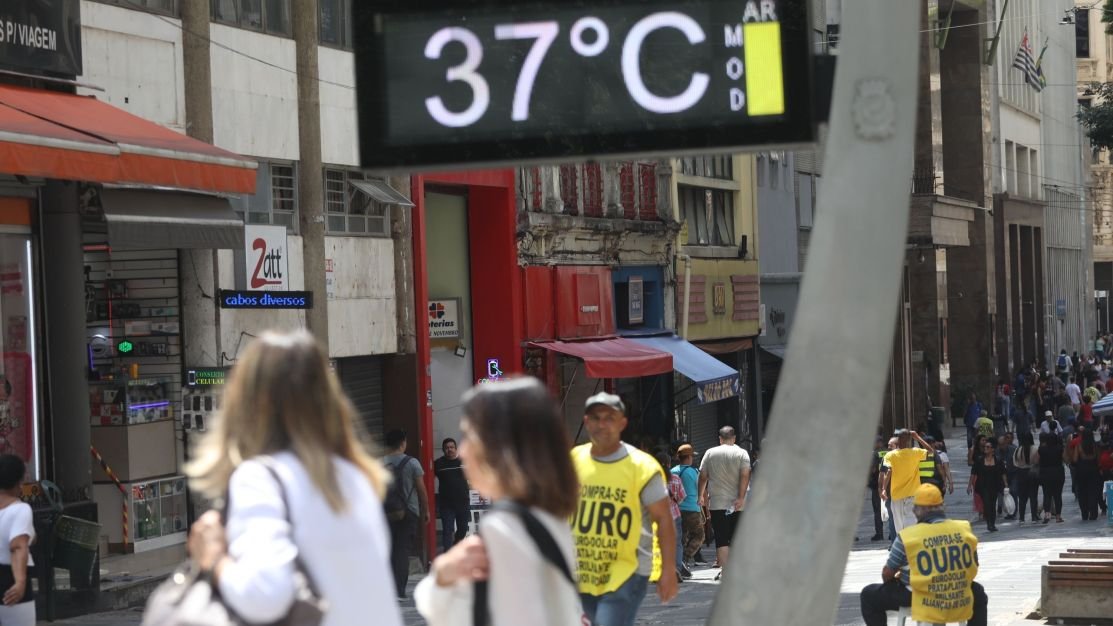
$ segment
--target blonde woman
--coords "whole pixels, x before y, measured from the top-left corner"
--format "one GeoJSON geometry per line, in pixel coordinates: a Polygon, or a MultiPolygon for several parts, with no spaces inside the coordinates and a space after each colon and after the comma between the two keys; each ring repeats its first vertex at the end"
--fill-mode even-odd
{"type": "Polygon", "coordinates": [[[206,512],[192,527],[188,545],[190,554],[202,570],[210,573],[225,603],[245,622],[270,623],[285,616],[295,600],[295,558],[299,558],[319,593],[329,606],[323,625],[366,624],[372,609],[376,626],[401,626],[389,565],[390,541],[381,503],[386,470],[363,450],[354,433],[354,410],[330,370],[325,353],[307,331],[289,333],[267,332],[253,342],[236,364],[224,393],[220,414],[187,470],[194,487],[210,498],[229,497],[226,521],[215,511],[206,512]],[[275,471],[282,485],[277,483],[268,466],[275,471]]]}

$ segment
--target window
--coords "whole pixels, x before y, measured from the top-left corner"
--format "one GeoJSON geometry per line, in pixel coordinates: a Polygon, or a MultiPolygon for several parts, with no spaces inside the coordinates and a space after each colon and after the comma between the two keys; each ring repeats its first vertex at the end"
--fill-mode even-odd
{"type": "Polygon", "coordinates": [[[216,22],[287,37],[292,36],[291,21],[291,0],[211,0],[212,16],[216,22]]]}
{"type": "Polygon", "coordinates": [[[710,155],[694,157],[688,157],[680,159],[681,173],[685,175],[705,177],[728,180],[733,180],[733,169],[732,154],[710,155]]]}
{"type": "Polygon", "coordinates": [[[770,157],[769,172],[770,176],[769,181],[769,187],[772,189],[779,189],[781,176],[780,166],[781,160],[778,159],[780,153],[772,152],[770,157]]]}
{"type": "Polygon", "coordinates": [[[687,245],[714,246],[735,246],[733,226],[733,193],[728,191],[685,186],[680,186],[680,199],[683,218],[687,223],[688,233],[687,245]]]}
{"type": "Polygon", "coordinates": [[[260,160],[257,171],[256,195],[244,195],[231,199],[233,209],[249,224],[265,224],[284,225],[296,232],[297,228],[297,169],[294,163],[268,163],[260,160]]]}
{"type": "Polygon", "coordinates": [[[144,10],[156,13],[171,15],[176,17],[180,15],[178,0],[94,0],[101,3],[116,5],[131,9],[144,10]]]}
{"type": "Polygon", "coordinates": [[[1089,9],[1082,8],[1075,10],[1075,34],[1076,58],[1090,58],[1089,26],[1089,9]]]}
{"type": "Polygon", "coordinates": [[[325,206],[327,217],[327,229],[328,233],[385,236],[389,235],[389,217],[388,206],[374,200],[350,184],[351,181],[366,180],[363,172],[338,168],[326,168],[324,172],[325,206]]]}
{"type": "Polygon", "coordinates": [[[756,185],[759,187],[764,187],[766,183],[765,179],[766,177],[766,170],[767,166],[766,161],[766,157],[762,152],[756,155],[756,185]]]}
{"type": "Polygon", "coordinates": [[[351,14],[351,6],[352,0],[318,0],[320,40],[321,44],[351,49],[353,45],[351,14]]]}

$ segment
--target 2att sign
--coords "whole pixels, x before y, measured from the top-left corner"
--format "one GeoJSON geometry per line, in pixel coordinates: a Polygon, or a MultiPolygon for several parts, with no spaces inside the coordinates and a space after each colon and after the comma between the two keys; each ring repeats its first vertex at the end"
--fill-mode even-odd
{"type": "Polygon", "coordinates": [[[288,273],[287,234],[285,226],[245,225],[246,276],[248,289],[264,291],[288,291],[288,273]]]}

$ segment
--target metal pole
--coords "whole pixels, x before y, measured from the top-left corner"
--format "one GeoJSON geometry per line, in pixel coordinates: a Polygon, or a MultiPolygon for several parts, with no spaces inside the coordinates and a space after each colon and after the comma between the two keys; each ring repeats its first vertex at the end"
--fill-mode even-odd
{"type": "Polygon", "coordinates": [[[688,340],[689,308],[690,310],[691,257],[686,254],[681,254],[680,258],[685,261],[685,268],[684,291],[682,317],[682,338],[688,340]]]}
{"type": "Polygon", "coordinates": [[[918,83],[919,1],[857,0],[843,4],[845,30],[834,90],[827,147],[825,195],[821,195],[796,319],[789,345],[784,380],[801,380],[813,371],[838,371],[844,384],[821,390],[782,385],[778,391],[763,456],[765,465],[734,539],[722,587],[713,607],[712,626],[831,624],[860,509],[860,498],[846,497],[847,487],[864,485],[886,379],[884,375],[893,344],[908,221],[918,83]],[[801,436],[799,416],[809,416],[806,436],[801,436]],[[759,576],[749,565],[762,564],[759,576]]]}

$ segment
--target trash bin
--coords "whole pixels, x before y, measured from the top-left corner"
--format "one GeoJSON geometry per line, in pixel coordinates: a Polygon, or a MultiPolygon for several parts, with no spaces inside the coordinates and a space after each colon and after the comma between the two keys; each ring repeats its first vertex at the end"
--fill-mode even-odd
{"type": "Polygon", "coordinates": [[[89,588],[93,579],[94,569],[97,565],[100,527],[98,523],[66,515],[60,515],[54,528],[54,542],[51,562],[53,566],[70,570],[71,584],[74,588],[89,588]]]}

